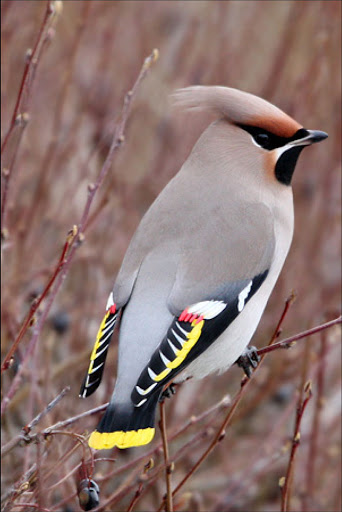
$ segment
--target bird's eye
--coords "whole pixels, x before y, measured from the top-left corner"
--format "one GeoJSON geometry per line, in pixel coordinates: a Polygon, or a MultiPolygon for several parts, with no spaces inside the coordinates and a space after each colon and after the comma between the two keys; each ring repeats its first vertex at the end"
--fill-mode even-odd
{"type": "Polygon", "coordinates": [[[278,147],[282,146],[288,142],[288,139],[283,137],[278,136],[266,130],[266,129],[254,126],[244,125],[239,125],[242,129],[246,131],[252,136],[255,143],[260,147],[268,151],[270,151],[278,147]]]}
{"type": "Polygon", "coordinates": [[[268,134],[264,132],[260,132],[254,136],[256,143],[262,147],[267,147],[267,146],[269,142],[270,138],[268,134]]]}

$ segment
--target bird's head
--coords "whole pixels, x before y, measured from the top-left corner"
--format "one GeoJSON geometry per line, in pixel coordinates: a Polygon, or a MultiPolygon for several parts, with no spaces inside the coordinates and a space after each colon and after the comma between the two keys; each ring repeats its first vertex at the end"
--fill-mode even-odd
{"type": "Polygon", "coordinates": [[[190,110],[203,111],[211,111],[238,129],[234,133],[237,143],[243,140],[246,147],[246,152],[250,153],[251,159],[257,154],[262,156],[265,170],[272,172],[278,182],[284,185],[290,185],[292,177],[298,157],[304,147],[323,140],[328,136],[325,132],[314,130],[308,130],[280,109],[263,99],[254,95],[236,89],[218,86],[195,86],[177,90],[174,94],[175,103],[190,110]]]}

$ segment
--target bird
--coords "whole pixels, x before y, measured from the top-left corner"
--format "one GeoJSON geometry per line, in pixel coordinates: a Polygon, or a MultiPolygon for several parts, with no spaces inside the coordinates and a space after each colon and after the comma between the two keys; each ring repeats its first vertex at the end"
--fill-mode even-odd
{"type": "Polygon", "coordinates": [[[292,241],[294,225],[292,178],[299,155],[305,147],[323,140],[328,136],[325,132],[305,129],[301,124],[269,102],[253,94],[229,87],[196,85],[176,90],[173,95],[175,104],[189,111],[209,112],[215,115],[215,119],[200,136],[182,167],[161,192],[144,215],[130,243],[108,299],[105,315],[100,326],[80,392],[82,398],[89,396],[97,389],[101,381],[109,345],[116,323],[120,323],[117,376],[113,393],[108,406],[96,429],[90,434],[89,446],[97,450],[115,448],[124,449],[147,444],[154,438],[156,408],[167,386],[191,378],[203,378],[212,373],[222,373],[239,360],[249,376],[249,366],[256,366],[256,355],[248,346],[255,331],[283,266],[292,241]]]}

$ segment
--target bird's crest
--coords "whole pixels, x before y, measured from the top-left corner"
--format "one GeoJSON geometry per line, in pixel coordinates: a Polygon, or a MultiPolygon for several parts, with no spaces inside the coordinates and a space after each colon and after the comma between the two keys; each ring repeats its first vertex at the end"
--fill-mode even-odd
{"type": "Polygon", "coordinates": [[[286,114],[281,110],[267,101],[252,94],[248,93],[232,88],[217,86],[193,86],[176,90],[172,95],[175,105],[194,111],[208,111],[225,118],[233,124],[239,124],[255,126],[262,128],[280,136],[289,137],[302,127],[299,123],[286,114]]]}

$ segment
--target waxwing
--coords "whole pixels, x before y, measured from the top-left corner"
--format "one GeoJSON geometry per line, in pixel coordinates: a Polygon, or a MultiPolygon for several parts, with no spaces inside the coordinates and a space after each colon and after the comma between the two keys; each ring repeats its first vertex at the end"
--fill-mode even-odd
{"type": "Polygon", "coordinates": [[[243,354],[257,326],[286,258],[292,239],[294,222],[291,180],[298,157],[303,148],[328,137],[325,132],[308,130],[272,104],[254,95],[231,88],[215,86],[195,86],[175,91],[175,102],[186,109],[215,112],[218,119],[203,132],[181,169],[160,194],[144,216],[129,246],[108,301],[105,316],[101,324],[90,359],[90,364],[80,392],[81,398],[91,395],[100,384],[109,344],[116,322],[120,316],[120,326],[117,380],[109,405],[97,428],[90,436],[89,445],[94,449],[125,448],[147,444],[153,439],[156,406],[167,384],[191,377],[202,378],[212,373],[225,371],[243,354]]]}

